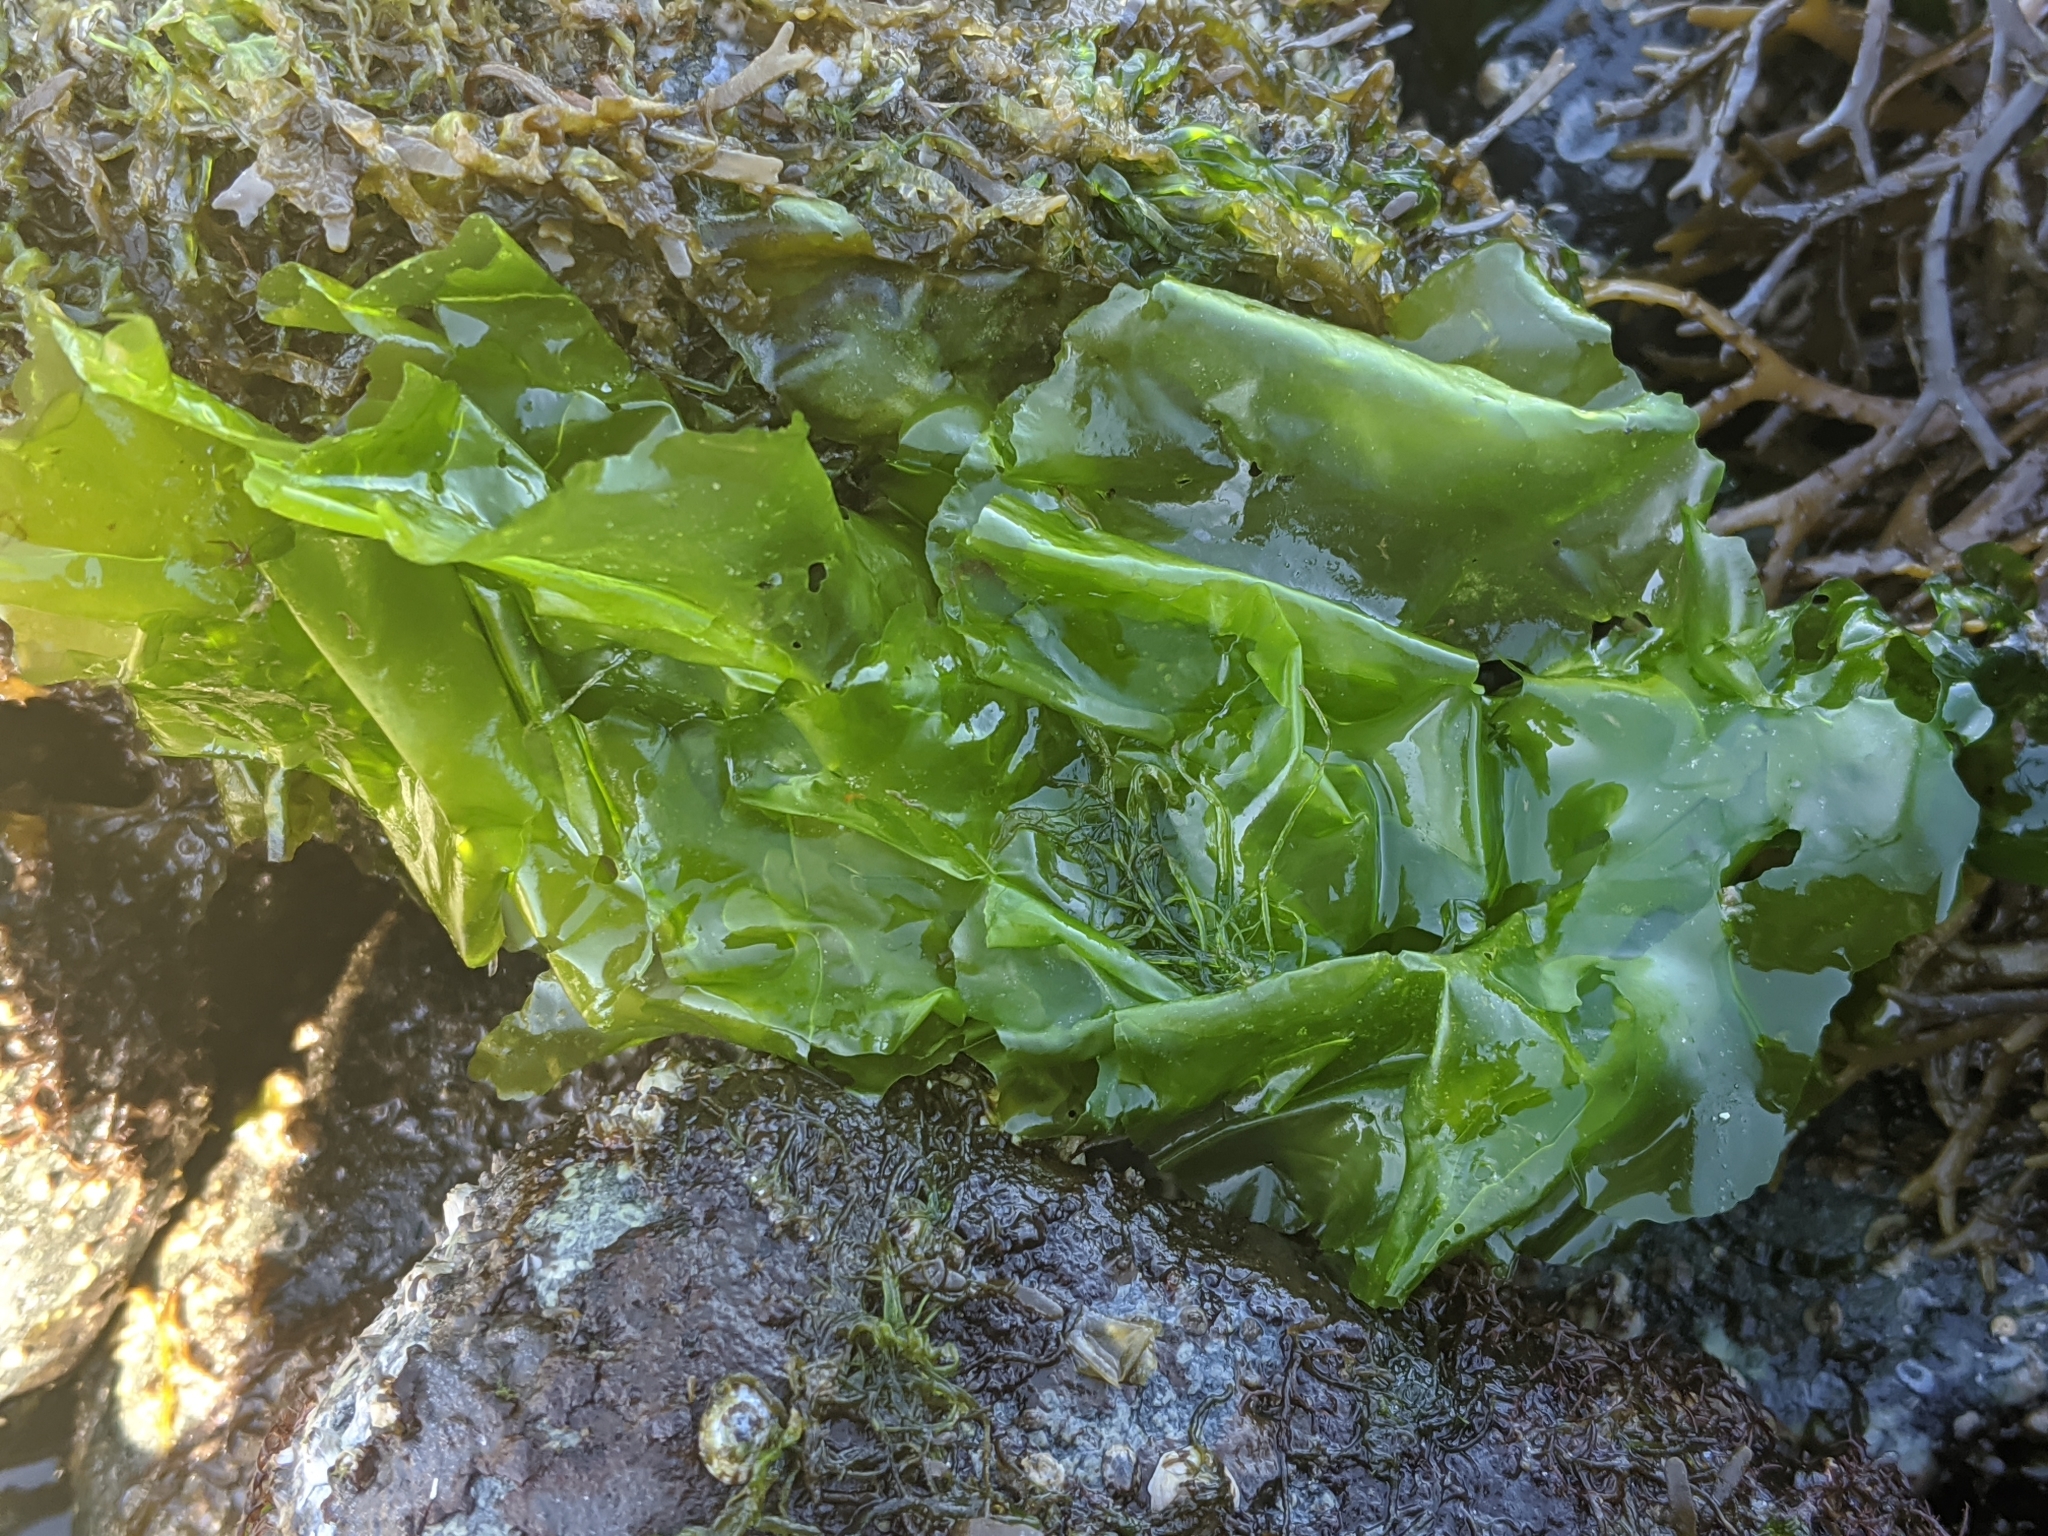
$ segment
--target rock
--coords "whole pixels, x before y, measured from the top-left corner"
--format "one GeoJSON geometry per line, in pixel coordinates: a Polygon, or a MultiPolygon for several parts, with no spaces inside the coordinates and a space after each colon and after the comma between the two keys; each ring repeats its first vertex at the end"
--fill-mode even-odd
{"type": "Polygon", "coordinates": [[[2022,1246],[1996,1265],[1997,1293],[1987,1293],[1975,1255],[1943,1250],[1931,1223],[1899,1206],[1900,1187],[1940,1148],[1942,1130],[1909,1080],[1868,1081],[1822,1116],[1792,1148],[1779,1183],[1726,1214],[1683,1226],[1643,1229],[1629,1246],[1573,1277],[1573,1307],[1583,1322],[1613,1332],[1663,1331],[1698,1342],[1738,1373],[1789,1434],[1817,1453],[1859,1443],[1868,1454],[1894,1460],[1916,1489],[1979,1508],[2025,1508],[2048,1495],[2048,1253],[2022,1246]]]}
{"type": "Polygon", "coordinates": [[[0,703],[0,1147],[0,1275],[0,1400],[56,1378],[82,1356],[108,1321],[155,1234],[185,1193],[181,1172],[204,1145],[212,1105],[242,1103],[287,1051],[290,1027],[326,994],[362,929],[394,900],[394,888],[365,876],[336,848],[308,848],[289,864],[270,866],[255,849],[233,850],[207,764],[151,758],[119,695],[69,686],[23,703],[0,703]]]}
{"type": "Polygon", "coordinates": [[[361,940],[323,1009],[297,1029],[294,1066],[273,1072],[236,1125],[225,1151],[163,1236],[121,1314],[84,1374],[75,1470],[78,1536],[208,1536],[237,1529],[248,1511],[251,1479],[264,1443],[304,1412],[321,1377],[433,1240],[444,1197],[576,1097],[575,1085],[544,1101],[507,1105],[467,1078],[467,1056],[483,1033],[521,1003],[532,966],[508,963],[494,976],[466,969],[431,916],[406,902],[387,911],[361,940]]]}
{"type": "Polygon", "coordinates": [[[71,1499],[64,1457],[72,1422],[72,1394],[64,1383],[26,1393],[0,1406],[0,1532],[10,1536],[70,1536],[66,1514],[71,1499]]]}
{"type": "Polygon", "coordinates": [[[1849,1456],[1798,1474],[1778,1457],[1762,1416],[1718,1366],[1640,1345],[1620,1348],[1548,1312],[1474,1263],[1453,1267],[1398,1314],[1358,1307],[1283,1237],[1155,1194],[1136,1170],[1058,1161],[1016,1147],[985,1124],[976,1079],[948,1072],[864,1102],[803,1069],[756,1061],[712,1066],[671,1054],[628,1092],[531,1142],[474,1190],[449,1196],[449,1230],[350,1349],[292,1439],[266,1460],[274,1521],[288,1536],[539,1536],[753,1529],[757,1515],[824,1532],[1351,1531],[1392,1527],[1578,1532],[1663,1510],[1675,1487],[1741,1532],[1807,1519],[1833,1534],[1935,1531],[1890,1471],[1849,1456]]]}
{"type": "Polygon", "coordinates": [[[178,1172],[204,1135],[211,1086],[193,947],[206,904],[225,876],[229,849],[205,765],[159,763],[145,756],[122,707],[106,695],[72,694],[0,707],[0,1058],[0,1301],[0,1400],[53,1381],[82,1356],[117,1306],[135,1265],[182,1192],[178,1172]]]}

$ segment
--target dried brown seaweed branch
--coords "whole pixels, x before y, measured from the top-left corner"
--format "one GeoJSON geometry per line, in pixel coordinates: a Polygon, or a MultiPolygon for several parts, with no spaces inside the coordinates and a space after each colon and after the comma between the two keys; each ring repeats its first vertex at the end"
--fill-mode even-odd
{"type": "MultiPolygon", "coordinates": [[[[1780,526],[1806,509],[1824,517],[1845,496],[1862,488],[1880,468],[1885,449],[1904,432],[1874,436],[1783,491],[1716,512],[1709,524],[1716,532],[1741,532],[1752,528],[1780,526]]],[[[2048,361],[1990,377],[1978,387],[1986,405],[1997,414],[2008,414],[2048,397],[2048,361]]],[[[1937,408],[1919,428],[1909,447],[1916,452],[1948,442],[1961,430],[1952,410],[1937,408]]]]}
{"type": "MultiPolygon", "coordinates": [[[[1599,104],[1597,120],[1604,126],[1649,116],[1662,109],[1740,46],[1744,39],[1740,32],[1723,33],[1709,48],[1686,53],[1658,73],[1651,88],[1639,97],[1599,104]]],[[[1645,19],[1654,19],[1659,13],[1645,13],[1645,19]]]]}
{"type": "Polygon", "coordinates": [[[1949,278],[1950,241],[1954,226],[1959,192],[1958,179],[1952,177],[1938,200],[1922,248],[1920,300],[1922,394],[1878,458],[1884,468],[1901,461],[1918,442],[1921,432],[1939,408],[1948,407],[1978,448],[1988,468],[1997,468],[2009,455],[1971,389],[1964,382],[1958,369],[1949,278]]]}
{"type": "MultiPolygon", "coordinates": [[[[1768,592],[1775,598],[1787,577],[1795,553],[1821,517],[1867,476],[1884,466],[1888,452],[1907,451],[1946,427],[1953,434],[1953,415],[1935,420],[1942,401],[1924,411],[1905,401],[1873,395],[1819,378],[1792,364],[1751,329],[1695,293],[1642,279],[1619,278],[1588,285],[1589,303],[1631,301],[1675,310],[1722,340],[1751,366],[1742,378],[1715,390],[1697,404],[1703,430],[1711,430],[1745,407],[1763,401],[1877,429],[1872,438],[1790,489],[1716,514],[1713,525],[1721,533],[1771,526],[1776,534],[1764,572],[1768,592]]],[[[2022,384],[2048,388],[2048,372],[2037,379],[2031,372],[2022,384]]]]}
{"type": "Polygon", "coordinates": [[[1932,529],[1930,511],[1936,498],[1959,478],[1967,461],[1962,456],[1949,452],[1931,457],[1899,501],[1876,541],[1881,548],[1900,548],[1929,559],[1935,558],[1940,546],[1932,529]]]}
{"type": "Polygon", "coordinates": [[[1917,1034],[1887,1046],[1864,1048],[1835,1078],[1837,1089],[1845,1089],[1878,1071],[1914,1064],[2010,1031],[2009,1015],[1995,1018],[1979,1018],[1928,1034],[1917,1034]]]}
{"type": "Polygon", "coordinates": [[[1988,24],[1975,28],[1949,44],[1926,53],[1908,64],[1886,83],[1871,105],[1871,120],[1876,121],[1882,118],[1895,100],[1924,81],[1953,69],[1969,57],[1989,44],[1993,32],[1988,24]]]}
{"type": "Polygon", "coordinates": [[[1557,87],[1574,72],[1576,65],[1567,59],[1563,49],[1559,47],[1514,98],[1489,122],[1458,145],[1455,152],[1456,159],[1467,164],[1477,161],[1498,136],[1533,111],[1538,110],[1557,87]]]}
{"type": "Polygon", "coordinates": [[[1904,1205],[1932,1209],[1942,1234],[1927,1250],[1936,1257],[1967,1251],[1975,1256],[1987,1291],[1997,1291],[1996,1262],[2026,1248],[2023,1230],[2030,1208],[2023,1200],[2037,1171],[2024,1156],[2030,1134],[2016,1136],[2010,1101],[2023,1075],[2043,1070],[2041,1043],[2048,1030],[2048,990],[2036,984],[1987,989],[1984,982],[2037,983],[2048,978],[2048,942],[2041,937],[2048,912],[2031,890],[1971,876],[1952,915],[1934,930],[1900,947],[1880,1023],[1897,1032],[1883,1042],[1836,1046],[1838,1090],[1882,1070],[1915,1067],[1947,1134],[1933,1158],[1902,1188],[1904,1205]]]}
{"type": "MultiPolygon", "coordinates": [[[[1899,1198],[1908,1207],[1934,1202],[1944,1235],[1953,1237],[1960,1231],[1959,1204],[1970,1163],[1999,1116],[2001,1102],[2018,1077],[2018,1056],[2001,1048],[1993,1050],[1973,1093],[1959,1113],[1943,1113],[1951,1133],[1932,1164],[1906,1185],[1899,1198]]],[[[1937,1111],[1949,1108],[1937,1097],[1937,1111]]]]}
{"type": "Polygon", "coordinates": [[[1773,197],[1747,198],[1741,202],[1741,213],[1759,221],[1817,232],[1864,213],[1941,184],[1960,168],[1961,160],[1958,154],[1938,150],[1929,152],[1905,166],[1885,173],[1877,182],[1852,186],[1846,190],[1806,200],[1789,200],[1773,197]]]}
{"type": "Polygon", "coordinates": [[[1922,1018],[1943,1022],[1952,1022],[1991,1018],[2009,1018],[2014,1015],[2048,1013],[2048,989],[2018,989],[1999,991],[1917,994],[1890,988],[1885,991],[1891,999],[1922,1018]]]}
{"type": "Polygon", "coordinates": [[[1711,201],[1715,196],[1725,152],[1725,139],[1734,131],[1741,110],[1755,90],[1760,76],[1764,43],[1784,23],[1792,10],[1793,0],[1771,0],[1740,29],[1744,47],[1730,71],[1694,164],[1669,194],[1674,198],[1690,193],[1711,201]]]}
{"type": "Polygon", "coordinates": [[[1832,112],[1821,122],[1806,130],[1798,141],[1801,148],[1813,148],[1834,131],[1847,131],[1866,184],[1878,180],[1879,173],[1870,130],[1872,97],[1878,85],[1891,15],[1891,0],[1869,0],[1861,22],[1857,54],[1849,82],[1832,112]]]}
{"type": "Polygon", "coordinates": [[[1937,535],[1940,545],[1958,553],[1976,544],[2012,537],[2040,520],[2034,510],[2048,481],[2048,448],[2036,445],[2009,461],[1993,481],[1937,535]]]}
{"type": "Polygon", "coordinates": [[[1702,132],[1622,147],[1625,156],[1687,149],[1693,160],[1673,195],[1698,195],[1701,206],[1661,244],[1668,261],[1619,282],[1596,284],[1594,294],[1664,308],[1683,318],[1678,337],[1709,335],[1720,349],[1718,369],[1696,353],[1682,354],[1697,371],[1668,381],[1698,391],[1703,430],[1731,465],[1732,496],[1712,518],[1717,531],[1772,530],[1763,572],[1774,600],[1792,584],[1839,574],[1912,583],[1952,562],[1963,538],[2019,538],[2048,519],[2026,441],[2048,380],[2048,275],[2033,235],[2048,228],[2048,143],[2037,133],[2048,98],[2048,40],[2037,25],[2039,0],[1956,0],[1951,37],[1929,36],[1884,0],[1857,11],[1828,0],[1808,0],[1789,10],[1770,5],[1694,5],[1695,43],[1656,51],[1641,96],[1602,106],[1603,121],[1688,117],[1702,132]],[[1839,88],[1816,64],[1816,48],[1848,65],[1839,88]],[[1840,421],[1870,428],[1868,436],[1844,442],[1840,421]],[[1872,251],[1897,249],[1898,265],[1871,259],[1872,251]]]}
{"type": "Polygon", "coordinates": [[[1718,388],[1696,405],[1703,431],[1712,429],[1747,405],[1763,400],[1877,428],[1894,428],[1908,416],[1908,403],[1872,395],[1822,379],[1793,365],[1741,321],[1693,292],[1641,279],[1614,278],[1586,285],[1587,300],[1593,304],[1628,301],[1660,306],[1681,313],[1724,342],[1750,364],[1750,372],[1736,382],[1718,388]]]}
{"type": "MultiPolygon", "coordinates": [[[[1954,907],[1943,921],[1927,932],[1903,942],[1894,958],[1892,990],[1910,994],[1924,976],[1939,965],[1951,949],[1978,921],[1994,888],[1993,882],[1975,871],[1964,875],[1954,907]]],[[[1912,1047],[1917,1032],[1911,1028],[1913,1020],[1898,1008],[1902,1027],[1899,1039],[1879,1045],[1845,1045],[1838,1042],[1832,1048],[1842,1063],[1835,1081],[1840,1090],[1879,1066],[1893,1064],[1887,1053],[1912,1047]],[[1873,1057],[1883,1057],[1870,1066],[1866,1064],[1873,1057]]],[[[1910,1054],[1897,1060],[1915,1059],[1910,1054]]]]}
{"type": "Polygon", "coordinates": [[[1804,256],[1817,231],[1804,229],[1782,248],[1728,312],[1739,324],[1748,325],[1755,321],[1776,291],[1804,256]]]}
{"type": "Polygon", "coordinates": [[[1963,189],[1960,218],[1965,225],[1974,223],[1976,211],[1981,201],[1985,177],[1995,163],[2003,157],[2015,138],[2048,98],[2048,80],[2030,76],[2018,88],[1962,159],[1963,189]]]}

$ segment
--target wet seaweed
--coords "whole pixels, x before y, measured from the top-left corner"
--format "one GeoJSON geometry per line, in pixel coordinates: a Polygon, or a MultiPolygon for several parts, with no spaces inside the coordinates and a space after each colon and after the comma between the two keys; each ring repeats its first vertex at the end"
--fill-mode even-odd
{"type": "MultiPolygon", "coordinates": [[[[2039,694],[2034,583],[2047,558],[2044,341],[2048,147],[2039,134],[2048,48],[2037,7],[2006,0],[1932,6],[1777,0],[1769,5],[1692,6],[1688,46],[1646,49],[1641,94],[1599,106],[1603,123],[1684,129],[1641,134],[1611,151],[1618,158],[1677,159],[1688,166],[1672,197],[1692,204],[1657,247],[1663,260],[1589,283],[1589,299],[1610,305],[1648,378],[1695,398],[1705,440],[1731,467],[1712,528],[1749,537],[1773,601],[1839,576],[1861,581],[1919,631],[1947,631],[1982,656],[2002,647],[2039,694]],[[1955,607],[1954,587],[1994,564],[2021,583],[2004,625],[1955,607]]],[[[1873,1019],[1837,1043],[1837,1088],[1889,1068],[1916,1071],[1949,1137],[1901,1198],[1937,1223],[1933,1253],[1972,1252],[1991,1291],[1999,1258],[2019,1255],[2039,1230],[2044,1026],[2025,957],[2041,930],[2037,867],[1996,856],[2011,814],[2031,815],[2018,770],[2033,750],[2032,704],[2015,692],[1984,747],[1975,785],[1992,792],[1977,878],[1946,924],[1902,947],[1873,1019]]],[[[1634,13],[1640,22],[1670,15],[1668,7],[1634,13]]]]}
{"type": "MultiPolygon", "coordinates": [[[[1209,819],[1226,849],[1207,887],[1167,851],[1173,846],[1172,817],[1205,803],[1204,788],[1175,749],[1162,752],[1091,728],[1081,731],[1083,752],[1040,792],[1004,813],[1002,841],[1028,834],[1042,838],[1055,850],[1056,868],[1092,926],[1182,983],[1201,992],[1226,990],[1306,961],[1303,953],[1288,953],[1294,922],[1272,900],[1271,850],[1261,870],[1245,870],[1230,819],[1212,811],[1209,819]]],[[[1303,698],[1314,716],[1314,700],[1304,689],[1303,698]]]]}
{"type": "Polygon", "coordinates": [[[1377,331],[1390,300],[1479,239],[1504,233],[1529,243],[1568,288],[1574,261],[1523,211],[1497,201],[1479,157],[1403,125],[1376,7],[1283,6],[1272,0],[1163,0],[1127,7],[1014,4],[614,4],[607,0],[494,0],[406,7],[285,0],[180,0],[163,6],[9,2],[0,65],[0,288],[0,377],[22,357],[19,292],[46,287],[87,323],[140,310],[160,323],[180,371],[287,430],[328,426],[360,384],[361,341],[281,339],[258,316],[256,279],[284,261],[306,261],[350,283],[451,238],[466,215],[487,211],[531,246],[677,394],[723,425],[773,415],[720,334],[762,305],[748,263],[815,244],[820,196],[852,212],[875,256],[941,270],[1038,269],[1092,292],[1126,279],[1181,274],[1377,331]]]}

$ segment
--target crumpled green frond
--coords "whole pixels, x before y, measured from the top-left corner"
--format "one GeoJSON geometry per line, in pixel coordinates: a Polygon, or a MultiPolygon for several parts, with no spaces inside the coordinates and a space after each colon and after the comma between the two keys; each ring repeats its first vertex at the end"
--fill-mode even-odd
{"type": "MultiPolygon", "coordinates": [[[[1040,375],[933,397],[872,429],[941,486],[929,527],[842,510],[803,426],[701,431],[502,230],[475,219],[448,246],[354,286],[288,266],[263,283],[272,322],[359,340],[366,388],[334,432],[304,444],[259,427],[174,375],[147,320],[94,332],[43,302],[19,422],[0,435],[0,602],[31,678],[118,677],[163,750],[216,757],[246,803],[292,815],[291,775],[311,775],[359,799],[472,963],[508,944],[542,952],[550,975],[477,1053],[474,1071],[518,1094],[631,1041],[688,1030],[827,1065],[870,1088],[968,1052],[992,1072],[996,1112],[1020,1135],[1128,1135],[1189,1184],[1352,1257],[1361,1295],[1397,1301],[1446,1253],[1491,1237],[1566,1252],[1618,1224],[1723,1209],[1762,1182],[1815,1093],[1821,1036],[1856,975],[1947,911],[1979,817],[1952,760],[1994,717],[1951,649],[1904,633],[1847,585],[1766,614],[1744,549],[1700,526],[1716,477],[1679,404],[1646,394],[1516,245],[1482,248],[1417,286],[1385,340],[1170,279],[1043,320],[1064,334],[1040,375]]],[[[787,356],[762,343],[762,373],[841,400],[880,378],[864,345],[787,356]]],[[[809,256],[819,282],[856,282],[876,258],[820,241],[809,256]]]]}

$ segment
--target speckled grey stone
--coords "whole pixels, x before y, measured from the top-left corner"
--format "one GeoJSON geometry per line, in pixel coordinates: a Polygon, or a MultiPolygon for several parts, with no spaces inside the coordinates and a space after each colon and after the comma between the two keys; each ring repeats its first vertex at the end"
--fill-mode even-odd
{"type": "Polygon", "coordinates": [[[239,1117],[227,1147],[165,1233],[83,1379],[75,1470],[78,1536],[211,1536],[236,1529],[250,1512],[252,1481],[263,1445],[304,1412],[327,1369],[435,1238],[445,1195],[578,1099],[589,1078],[573,1081],[544,1100],[507,1104],[467,1077],[467,1057],[482,1034],[521,1001],[532,967],[506,964],[495,976],[466,969],[431,916],[407,902],[392,906],[360,941],[325,1007],[296,1030],[292,1064],[272,1073],[239,1117]]]}
{"type": "Polygon", "coordinates": [[[183,1192],[178,1173],[205,1133],[211,1082],[196,994],[191,939],[228,863],[228,842],[205,766],[161,764],[145,757],[120,704],[105,696],[71,692],[59,697],[0,705],[0,1147],[0,1401],[56,1379],[83,1355],[118,1304],[136,1264],[183,1192]]]}
{"type": "Polygon", "coordinates": [[[290,1536],[658,1536],[704,1527],[741,1530],[762,1512],[824,1532],[1269,1532],[1330,1536],[1381,1528],[1579,1533],[1660,1510],[1672,1455],[1733,1531],[1757,1531],[1774,1515],[1823,1519],[1832,1534],[1933,1531],[1891,1472],[1847,1460],[1801,1472],[1777,1460],[1761,1414],[1712,1362],[1600,1341],[1472,1265],[1456,1266],[1397,1314],[1355,1305],[1284,1238],[1160,1196],[1136,1170],[1034,1156],[987,1127],[973,1080],[945,1074],[866,1103],[802,1069],[757,1062],[712,1067],[673,1057],[584,1119],[532,1142],[478,1188],[450,1194],[448,1231],[354,1345],[268,1474],[276,1522],[290,1536]],[[767,1445],[740,1482],[715,1479],[699,1459],[707,1405],[736,1399],[735,1376],[772,1395],[780,1436],[750,1423],[745,1445],[767,1445]]]}
{"type": "Polygon", "coordinates": [[[1848,1444],[1896,1462],[1915,1488],[1928,1493],[1953,1480],[1952,1495],[1979,1505],[2048,1503],[2048,1252],[2023,1240],[1995,1266],[1996,1292],[1987,1292],[1977,1259],[1968,1251],[1943,1253],[1931,1212],[1904,1210],[1897,1199],[1903,1183],[1939,1149],[1944,1130],[1925,1108],[1917,1084],[1904,1077],[1868,1082],[1822,1117],[1792,1148],[1777,1185],[1726,1214],[1684,1226],[1646,1229],[1574,1281],[1574,1309],[1588,1325],[1626,1333],[1655,1328],[1697,1342],[1739,1374],[1790,1435],[1819,1455],[1848,1444]]]}

